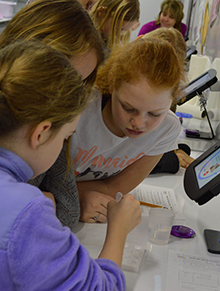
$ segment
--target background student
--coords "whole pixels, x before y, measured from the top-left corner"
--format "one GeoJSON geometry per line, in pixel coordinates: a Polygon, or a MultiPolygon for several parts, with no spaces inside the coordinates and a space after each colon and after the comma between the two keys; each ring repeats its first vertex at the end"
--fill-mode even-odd
{"type": "MultiPolygon", "coordinates": [[[[165,153],[164,154],[158,163],[152,171],[151,174],[158,173],[177,173],[181,166],[182,167],[186,168],[194,159],[190,157],[191,149],[187,144],[178,144],[178,148],[176,150],[165,153]]],[[[172,27],[168,29],[166,28],[159,28],[148,33],[142,36],[144,38],[154,38],[167,40],[174,48],[180,61],[184,66],[186,55],[186,43],[183,38],[181,33],[177,30],[172,27]]],[[[175,99],[171,106],[171,110],[176,113],[176,104],[175,99]]]]}
{"type": "Polygon", "coordinates": [[[180,62],[173,47],[166,41],[151,38],[136,40],[123,47],[111,53],[111,55],[99,70],[96,85],[98,90],[94,91],[92,98],[96,100],[87,107],[80,119],[77,129],[72,138],[71,156],[75,168],[81,208],[81,220],[88,222],[98,221],[102,222],[106,220],[106,207],[103,194],[114,198],[117,192],[128,193],[146,178],[162,157],[163,153],[177,148],[177,140],[180,130],[180,122],[174,113],[169,110],[171,104],[177,95],[179,86],[184,77],[183,66],[180,62]]]}
{"type": "Polygon", "coordinates": [[[184,16],[183,9],[184,7],[182,2],[178,0],[164,0],[161,4],[160,11],[156,20],[147,23],[142,26],[137,36],[142,35],[159,28],[162,27],[168,28],[173,27],[180,31],[184,37],[185,35],[187,30],[187,26],[183,23],[181,22],[184,16]]]}
{"type": "Polygon", "coordinates": [[[1,84],[0,101],[0,178],[0,252],[1,256],[0,273],[0,290],[79,290],[125,290],[125,281],[124,276],[120,268],[126,236],[141,221],[141,212],[139,202],[131,195],[126,196],[121,202],[111,201],[108,206],[108,226],[106,239],[98,260],[91,259],[88,252],[69,229],[63,227],[55,215],[53,204],[50,199],[46,198],[38,188],[26,183],[30,178],[47,170],[54,162],[63,146],[64,140],[71,136],[76,127],[81,113],[85,107],[88,95],[82,83],[81,78],[71,66],[67,58],[50,47],[35,41],[19,41],[0,50],[0,80],[1,84]]]}
{"type": "MultiPolygon", "coordinates": [[[[21,9],[12,19],[8,24],[0,36],[0,47],[3,47],[13,40],[20,39],[37,39],[44,43],[48,44],[67,56],[71,64],[81,75],[84,80],[84,87],[90,92],[95,80],[98,65],[101,63],[104,57],[103,49],[101,40],[88,14],[77,0],[34,0],[34,2],[21,9]]],[[[47,191],[47,183],[53,195],[46,193],[44,194],[53,199],[55,194],[57,216],[64,225],[68,225],[78,222],[80,214],[78,193],[75,185],[74,174],[66,169],[67,162],[66,157],[66,153],[60,156],[62,159],[57,170],[55,163],[51,177],[44,179],[44,184],[42,190],[47,191]],[[68,185],[68,191],[66,191],[66,185],[68,185]]],[[[34,185],[39,186],[44,178],[45,174],[43,174],[31,181],[34,185]]],[[[106,203],[110,200],[107,196],[106,203]]]]}
{"type": "Polygon", "coordinates": [[[107,57],[113,47],[119,44],[121,35],[127,31],[128,31],[139,22],[140,12],[140,5],[138,0],[98,0],[92,8],[90,14],[96,28],[100,33],[102,37],[104,44],[103,43],[107,57]]]}

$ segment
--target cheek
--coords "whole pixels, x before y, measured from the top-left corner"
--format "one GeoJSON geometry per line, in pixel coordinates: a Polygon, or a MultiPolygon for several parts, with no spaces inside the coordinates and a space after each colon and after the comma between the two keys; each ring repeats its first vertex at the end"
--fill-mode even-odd
{"type": "Polygon", "coordinates": [[[173,19],[170,19],[172,20],[170,21],[172,25],[172,28],[175,24],[177,22],[173,19]]]}
{"type": "Polygon", "coordinates": [[[160,118],[155,118],[151,120],[150,125],[152,130],[156,129],[163,121],[165,118],[167,113],[165,114],[164,115],[159,117],[160,118]]]}
{"type": "Polygon", "coordinates": [[[119,124],[120,124],[126,120],[126,116],[124,112],[118,108],[114,111],[113,116],[115,121],[119,124]]]}

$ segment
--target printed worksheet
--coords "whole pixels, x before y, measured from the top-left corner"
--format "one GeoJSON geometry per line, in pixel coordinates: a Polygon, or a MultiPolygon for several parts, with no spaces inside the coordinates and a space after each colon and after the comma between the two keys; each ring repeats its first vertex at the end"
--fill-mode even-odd
{"type": "MultiPolygon", "coordinates": [[[[181,219],[185,219],[184,218],[179,207],[177,203],[176,197],[173,189],[148,185],[146,184],[140,184],[140,185],[130,192],[137,200],[161,206],[166,207],[175,213],[175,218],[181,219]]],[[[145,206],[141,206],[142,208],[142,215],[147,216],[148,216],[150,208],[150,207],[145,206]]]]}
{"type": "Polygon", "coordinates": [[[169,250],[168,264],[167,275],[166,290],[191,291],[220,291],[220,282],[219,278],[220,270],[220,258],[216,257],[206,257],[190,254],[180,252],[172,250],[169,250]]]}

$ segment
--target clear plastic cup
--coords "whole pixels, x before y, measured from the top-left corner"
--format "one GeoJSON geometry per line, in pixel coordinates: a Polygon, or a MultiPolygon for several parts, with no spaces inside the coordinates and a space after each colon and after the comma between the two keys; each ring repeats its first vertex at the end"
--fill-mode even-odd
{"type": "Polygon", "coordinates": [[[147,233],[148,241],[154,244],[159,245],[163,245],[168,244],[170,237],[171,228],[173,224],[173,222],[175,215],[173,212],[167,209],[159,208],[151,208],[149,212],[148,225],[148,231],[147,233]]]}

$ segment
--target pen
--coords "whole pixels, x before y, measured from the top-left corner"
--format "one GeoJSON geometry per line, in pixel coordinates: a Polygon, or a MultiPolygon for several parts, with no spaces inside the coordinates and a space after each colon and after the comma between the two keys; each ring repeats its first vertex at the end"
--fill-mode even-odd
{"type": "Polygon", "coordinates": [[[142,205],[154,208],[158,208],[169,209],[166,207],[162,206],[149,203],[141,201],[139,201],[140,203],[140,205],[142,205]]]}

